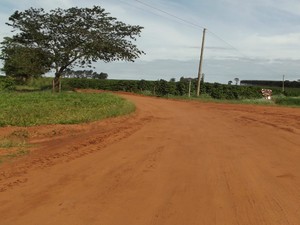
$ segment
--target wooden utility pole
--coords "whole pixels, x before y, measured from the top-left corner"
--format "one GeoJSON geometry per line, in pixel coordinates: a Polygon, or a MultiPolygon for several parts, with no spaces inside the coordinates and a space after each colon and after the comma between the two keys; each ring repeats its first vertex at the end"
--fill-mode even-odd
{"type": "Polygon", "coordinates": [[[283,75],[282,88],[282,92],[286,91],[285,90],[284,84],[285,82],[285,75],[283,75]]]}
{"type": "Polygon", "coordinates": [[[197,91],[197,96],[201,95],[200,94],[200,85],[201,81],[202,67],[203,56],[204,48],[205,38],[206,28],[204,28],[203,31],[202,44],[201,49],[200,60],[199,65],[198,76],[197,91]]]}
{"type": "Polygon", "coordinates": [[[191,80],[193,79],[189,79],[189,84],[188,93],[188,97],[192,96],[191,95],[191,80]]]}

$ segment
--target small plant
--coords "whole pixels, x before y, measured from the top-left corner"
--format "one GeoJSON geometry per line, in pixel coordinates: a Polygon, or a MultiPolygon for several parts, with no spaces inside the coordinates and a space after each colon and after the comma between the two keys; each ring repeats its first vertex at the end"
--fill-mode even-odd
{"type": "Polygon", "coordinates": [[[2,138],[4,139],[0,139],[0,148],[5,148],[3,149],[18,147],[24,147],[26,146],[26,142],[24,141],[17,141],[6,138],[2,138]]]}
{"type": "Polygon", "coordinates": [[[29,132],[23,129],[20,129],[13,132],[9,135],[0,139],[0,163],[7,160],[24,155],[30,152],[28,149],[29,145],[27,142],[27,138],[29,137],[29,132]]]}

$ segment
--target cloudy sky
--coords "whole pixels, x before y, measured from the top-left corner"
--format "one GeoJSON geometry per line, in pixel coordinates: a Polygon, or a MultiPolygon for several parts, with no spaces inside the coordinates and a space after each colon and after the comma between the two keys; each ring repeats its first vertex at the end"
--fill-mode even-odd
{"type": "Polygon", "coordinates": [[[118,19],[129,24],[143,26],[142,36],[138,39],[137,46],[147,53],[134,63],[119,62],[109,63],[98,62],[94,66],[98,72],[105,72],[109,74],[109,78],[116,79],[147,79],[151,80],[176,78],[197,76],[203,27],[207,28],[206,40],[204,54],[203,71],[206,81],[225,83],[237,77],[241,79],[281,80],[283,73],[288,80],[296,80],[300,78],[300,0],[184,0],[84,0],[54,0],[50,1],[34,0],[22,0],[18,1],[0,0],[0,41],[5,36],[11,36],[10,27],[4,24],[15,10],[24,10],[30,7],[41,7],[48,10],[59,7],[66,8],[74,6],[85,7],[90,7],[94,5],[100,5],[118,19]]]}

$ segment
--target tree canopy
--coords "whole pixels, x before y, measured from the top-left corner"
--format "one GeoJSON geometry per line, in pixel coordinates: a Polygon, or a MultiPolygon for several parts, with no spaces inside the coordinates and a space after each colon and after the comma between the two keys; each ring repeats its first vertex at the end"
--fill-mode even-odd
{"type": "Polygon", "coordinates": [[[47,53],[40,49],[27,47],[13,42],[12,38],[6,38],[2,43],[2,49],[0,57],[4,61],[4,65],[2,69],[6,74],[8,76],[17,78],[22,80],[26,80],[31,77],[37,77],[49,71],[50,69],[51,63],[49,60],[47,53]]]}
{"type": "Polygon", "coordinates": [[[91,8],[82,8],[74,7],[67,9],[58,8],[46,13],[43,8],[31,8],[22,12],[16,11],[9,18],[7,25],[11,26],[18,33],[13,36],[12,40],[22,46],[32,49],[39,49],[48,54],[51,61],[51,68],[55,70],[55,84],[58,86],[59,79],[67,68],[71,68],[75,66],[91,66],[92,62],[99,60],[107,62],[118,60],[133,61],[145,53],[139,49],[133,43],[140,34],[143,27],[136,25],[128,25],[116,19],[99,6],[95,6],[91,8]]]}

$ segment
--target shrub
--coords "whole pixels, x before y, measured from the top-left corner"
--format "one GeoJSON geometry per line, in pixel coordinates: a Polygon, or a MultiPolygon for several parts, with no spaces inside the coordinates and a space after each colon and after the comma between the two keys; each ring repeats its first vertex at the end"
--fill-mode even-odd
{"type": "Polygon", "coordinates": [[[10,77],[0,77],[0,91],[3,90],[14,90],[15,88],[16,83],[14,79],[10,77]]]}

